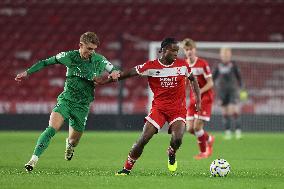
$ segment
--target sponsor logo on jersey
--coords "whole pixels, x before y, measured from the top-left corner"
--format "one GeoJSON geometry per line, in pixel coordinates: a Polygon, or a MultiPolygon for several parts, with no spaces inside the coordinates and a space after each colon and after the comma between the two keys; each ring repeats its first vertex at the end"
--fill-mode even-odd
{"type": "Polygon", "coordinates": [[[164,88],[173,87],[177,86],[178,82],[177,84],[177,77],[166,77],[162,78],[159,78],[161,86],[162,87],[164,88]]]}

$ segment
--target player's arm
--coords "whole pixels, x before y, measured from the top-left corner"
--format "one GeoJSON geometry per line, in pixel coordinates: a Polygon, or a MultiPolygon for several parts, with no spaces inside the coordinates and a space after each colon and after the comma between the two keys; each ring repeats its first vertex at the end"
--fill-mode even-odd
{"type": "Polygon", "coordinates": [[[120,76],[120,72],[119,68],[115,66],[104,57],[105,56],[100,55],[99,57],[98,55],[99,61],[102,64],[104,64],[104,70],[110,74],[107,77],[103,76],[98,76],[93,78],[94,85],[102,85],[113,82],[117,81],[119,76],[120,76]]]}
{"type": "Polygon", "coordinates": [[[240,88],[243,88],[243,85],[241,76],[240,71],[237,65],[234,63],[234,73],[237,80],[240,88]]]}
{"type": "Polygon", "coordinates": [[[17,74],[16,78],[14,79],[18,82],[21,82],[23,79],[36,72],[39,71],[49,65],[51,65],[59,63],[55,56],[53,56],[49,58],[44,60],[41,60],[34,64],[29,68],[25,71],[21,73],[17,74]]]}
{"type": "Polygon", "coordinates": [[[132,69],[125,71],[114,70],[107,78],[103,77],[95,77],[94,79],[94,83],[97,85],[101,85],[109,83],[119,81],[117,80],[122,80],[130,77],[137,76],[138,74],[135,68],[132,68],[132,69]]]}
{"type": "Polygon", "coordinates": [[[212,88],[213,88],[214,83],[212,77],[211,70],[207,61],[204,61],[204,63],[203,70],[204,72],[203,76],[206,81],[206,84],[200,89],[200,93],[202,94],[211,89],[212,88]]]}
{"type": "Polygon", "coordinates": [[[201,111],[201,95],[199,85],[197,80],[192,73],[191,73],[188,77],[189,80],[193,89],[194,95],[195,95],[196,103],[196,109],[197,111],[201,111]]]}
{"type": "Polygon", "coordinates": [[[213,72],[212,77],[214,82],[218,77],[219,75],[219,71],[218,66],[213,72]]]}
{"type": "Polygon", "coordinates": [[[113,82],[117,81],[119,76],[120,76],[120,71],[118,70],[113,70],[106,78],[105,76],[95,77],[94,76],[93,81],[95,85],[102,85],[113,82]]]}
{"type": "Polygon", "coordinates": [[[239,69],[237,65],[234,62],[234,73],[239,85],[240,89],[239,93],[239,97],[241,101],[246,101],[248,97],[248,92],[246,90],[242,81],[241,74],[239,69]]]}
{"type": "Polygon", "coordinates": [[[200,93],[202,94],[207,91],[211,89],[212,88],[213,88],[214,83],[212,77],[207,77],[206,80],[206,84],[200,89],[200,93]]]}
{"type": "Polygon", "coordinates": [[[126,71],[121,72],[119,77],[118,80],[121,80],[132,77],[139,75],[136,68],[135,67],[131,69],[126,71]]]}

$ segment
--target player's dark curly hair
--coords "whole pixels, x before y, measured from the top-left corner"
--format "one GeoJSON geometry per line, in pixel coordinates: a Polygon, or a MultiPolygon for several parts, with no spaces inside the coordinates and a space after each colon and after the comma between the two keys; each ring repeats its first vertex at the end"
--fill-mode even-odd
{"type": "Polygon", "coordinates": [[[161,42],[161,46],[159,52],[160,54],[162,52],[163,48],[164,48],[171,44],[177,44],[178,42],[174,39],[176,38],[168,37],[166,38],[161,42]]]}

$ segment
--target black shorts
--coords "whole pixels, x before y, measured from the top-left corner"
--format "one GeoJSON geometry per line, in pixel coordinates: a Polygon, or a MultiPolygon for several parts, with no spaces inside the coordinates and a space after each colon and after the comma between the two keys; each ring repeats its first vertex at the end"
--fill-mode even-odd
{"type": "Polygon", "coordinates": [[[223,106],[227,106],[229,104],[235,104],[237,103],[239,98],[237,94],[237,90],[235,89],[222,89],[224,90],[219,90],[218,95],[221,101],[221,105],[223,106]]]}

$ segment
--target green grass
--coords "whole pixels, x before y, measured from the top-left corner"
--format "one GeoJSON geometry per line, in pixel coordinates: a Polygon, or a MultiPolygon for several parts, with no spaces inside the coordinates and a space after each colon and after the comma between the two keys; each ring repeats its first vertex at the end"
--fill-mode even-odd
{"type": "Polygon", "coordinates": [[[43,154],[33,173],[26,173],[23,166],[29,159],[33,150],[39,132],[0,132],[0,189],[13,188],[29,189],[62,188],[66,189],[79,188],[102,188],[106,189],[113,188],[133,188],[137,189],[142,188],[160,188],[164,189],[169,188],[190,188],[195,189],[202,188],[224,188],[229,189],[240,188],[251,189],[249,188],[268,189],[284,188],[284,134],[251,133],[245,134],[243,139],[239,140],[223,141],[221,133],[214,133],[216,137],[214,152],[213,156],[208,159],[197,161],[192,158],[197,152],[197,145],[194,137],[188,134],[185,135],[182,147],[178,153],[177,158],[179,166],[176,175],[171,175],[167,169],[167,156],[166,152],[169,142],[170,136],[164,133],[161,133],[155,136],[146,147],[141,157],[137,162],[130,176],[114,176],[115,172],[122,168],[123,164],[132,145],[141,133],[137,132],[86,132],[82,138],[80,145],[76,148],[74,157],[71,162],[64,161],[65,139],[67,132],[59,132],[54,138],[46,152],[43,154]],[[223,158],[230,162],[231,168],[231,172],[226,178],[218,178],[210,177],[209,168],[210,163],[217,158],[223,158]]]}

